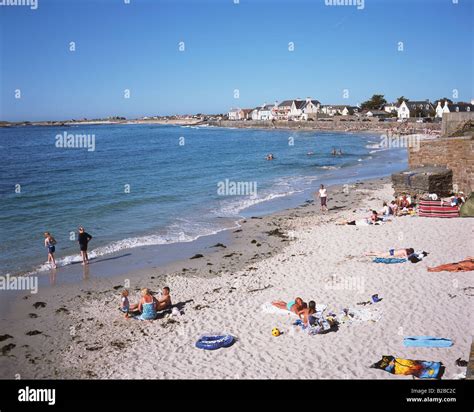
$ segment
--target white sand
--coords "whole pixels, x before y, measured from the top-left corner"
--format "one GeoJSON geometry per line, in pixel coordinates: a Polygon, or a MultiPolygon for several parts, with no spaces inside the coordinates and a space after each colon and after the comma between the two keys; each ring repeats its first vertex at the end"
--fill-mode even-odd
{"type": "MultiPolygon", "coordinates": [[[[413,217],[396,218],[392,223],[373,227],[337,226],[333,222],[343,217],[361,217],[361,213],[342,212],[293,219],[291,224],[294,240],[281,253],[252,265],[255,269],[245,270],[207,279],[185,275],[171,275],[160,283],[171,287],[174,302],[195,300],[186,304],[181,317],[151,322],[127,320],[116,310],[119,300],[117,293],[107,293],[99,300],[93,297],[84,299],[83,306],[71,307],[71,296],[58,297],[57,306],[66,305],[72,313],[56,318],[56,336],[51,330],[49,340],[40,335],[31,337],[39,346],[47,344],[52,351],[33,365],[27,374],[32,377],[165,378],[227,378],[250,379],[254,378],[371,379],[411,379],[368,368],[383,355],[442,362],[446,367],[445,380],[466,370],[454,365],[457,358],[467,359],[472,339],[472,299],[463,288],[474,286],[473,272],[457,273],[428,273],[426,267],[460,260],[474,254],[472,231],[474,227],[474,219],[436,219],[413,217]],[[382,315],[378,322],[362,322],[342,325],[338,331],[312,337],[291,324],[295,319],[287,314],[265,314],[260,307],[263,303],[280,299],[287,301],[299,296],[328,306],[327,311],[339,312],[344,307],[364,308],[355,303],[368,300],[376,292],[383,301],[365,308],[376,308],[382,315]],[[429,257],[417,264],[408,263],[388,265],[372,263],[361,255],[370,250],[386,250],[393,248],[412,247],[430,252],[429,257]],[[201,333],[226,331],[238,338],[231,348],[208,351],[196,349],[193,345],[201,333]],[[450,348],[403,348],[403,335],[431,335],[453,339],[454,345],[450,348]],[[280,337],[273,337],[271,331],[274,326],[285,332],[280,337]],[[358,290],[347,287],[347,281],[357,282],[358,290]]],[[[385,185],[383,189],[370,193],[367,207],[380,207],[381,199],[391,199],[391,185],[385,185]]],[[[39,318],[36,324],[38,329],[46,332],[47,321],[39,318]]]]}

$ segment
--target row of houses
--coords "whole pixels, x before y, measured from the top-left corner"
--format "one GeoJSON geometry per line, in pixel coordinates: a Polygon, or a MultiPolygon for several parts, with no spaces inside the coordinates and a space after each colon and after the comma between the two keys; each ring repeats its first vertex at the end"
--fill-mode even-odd
{"type": "Polygon", "coordinates": [[[280,103],[268,104],[265,103],[261,106],[251,109],[231,109],[228,113],[229,120],[307,120],[312,116],[321,112],[321,105],[319,101],[308,98],[304,100],[300,99],[289,100],[285,100],[280,103]]]}
{"type": "Polygon", "coordinates": [[[228,120],[258,120],[262,121],[269,120],[312,120],[319,118],[338,116],[349,116],[373,118],[379,118],[396,117],[402,120],[412,118],[425,118],[429,117],[442,118],[443,113],[474,111],[474,102],[468,103],[461,102],[455,103],[438,101],[436,107],[429,100],[419,101],[413,101],[405,100],[400,103],[389,103],[378,109],[368,110],[362,110],[359,106],[341,105],[323,105],[317,100],[309,98],[303,99],[284,100],[280,103],[268,104],[265,103],[261,106],[251,109],[242,109],[238,108],[232,109],[228,112],[228,120]]]}
{"type": "Polygon", "coordinates": [[[427,100],[423,101],[402,101],[402,103],[398,105],[385,105],[384,110],[391,113],[396,113],[399,119],[407,119],[411,117],[429,117],[442,118],[444,113],[463,112],[467,112],[474,111],[474,102],[468,103],[463,102],[453,103],[446,100],[444,102],[438,99],[436,106],[427,100]]]}

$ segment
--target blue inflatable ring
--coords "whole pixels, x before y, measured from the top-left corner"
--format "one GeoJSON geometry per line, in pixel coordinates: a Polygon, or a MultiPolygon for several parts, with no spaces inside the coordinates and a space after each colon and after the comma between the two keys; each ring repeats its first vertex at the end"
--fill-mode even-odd
{"type": "Polygon", "coordinates": [[[230,335],[204,335],[196,342],[195,346],[200,349],[209,350],[214,350],[231,346],[234,342],[234,337],[230,335]]]}

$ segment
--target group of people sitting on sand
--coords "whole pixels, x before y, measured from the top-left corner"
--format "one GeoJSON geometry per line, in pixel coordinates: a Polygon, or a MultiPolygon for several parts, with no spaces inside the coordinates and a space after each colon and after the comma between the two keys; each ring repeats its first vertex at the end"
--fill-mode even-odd
{"type": "Polygon", "coordinates": [[[121,303],[120,310],[126,314],[126,317],[131,317],[136,316],[140,319],[145,320],[154,320],[157,316],[157,312],[163,310],[170,309],[172,304],[171,301],[170,288],[166,285],[162,290],[159,297],[155,297],[148,288],[141,289],[139,302],[136,304],[130,304],[128,297],[130,292],[126,289],[124,289],[121,294],[121,303]]]}
{"type": "Polygon", "coordinates": [[[389,203],[384,200],[381,211],[372,210],[370,216],[356,220],[343,219],[335,223],[338,225],[349,225],[366,226],[374,224],[379,224],[390,221],[392,217],[413,214],[414,212],[414,205],[410,195],[401,195],[395,200],[393,200],[389,203]]]}

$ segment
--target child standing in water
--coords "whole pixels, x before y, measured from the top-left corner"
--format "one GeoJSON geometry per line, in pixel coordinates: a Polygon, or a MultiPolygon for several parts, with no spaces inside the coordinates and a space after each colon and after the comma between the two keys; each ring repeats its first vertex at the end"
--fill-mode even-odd
{"type": "Polygon", "coordinates": [[[56,264],[54,255],[55,251],[55,247],[56,241],[52,235],[48,232],[45,232],[44,235],[45,239],[44,242],[44,246],[47,248],[48,252],[48,262],[54,270],[57,267],[56,264]]]}
{"type": "Polygon", "coordinates": [[[89,260],[87,251],[89,242],[92,238],[92,236],[86,232],[85,231],[83,227],[79,227],[78,243],[79,243],[81,253],[82,261],[83,259],[82,265],[84,265],[89,264],[89,260]]]}

